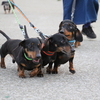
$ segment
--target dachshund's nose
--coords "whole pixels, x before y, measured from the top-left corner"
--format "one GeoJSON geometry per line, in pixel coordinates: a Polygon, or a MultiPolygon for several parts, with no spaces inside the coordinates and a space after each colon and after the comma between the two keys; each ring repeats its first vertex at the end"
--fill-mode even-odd
{"type": "Polygon", "coordinates": [[[38,53],[36,56],[37,59],[40,59],[41,57],[40,53],[39,55],[38,53]]]}
{"type": "Polygon", "coordinates": [[[64,28],[62,27],[59,32],[62,33],[64,33],[64,28]]]}

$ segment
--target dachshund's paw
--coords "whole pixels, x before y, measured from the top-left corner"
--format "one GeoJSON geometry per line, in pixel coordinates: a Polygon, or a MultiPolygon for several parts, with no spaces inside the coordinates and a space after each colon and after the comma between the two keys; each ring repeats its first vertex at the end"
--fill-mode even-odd
{"type": "Polygon", "coordinates": [[[75,74],[77,72],[74,70],[68,70],[73,74],[75,74]]]}
{"type": "Polygon", "coordinates": [[[52,71],[52,74],[58,74],[58,68],[54,68],[52,71]]]}
{"type": "Polygon", "coordinates": [[[47,72],[46,70],[47,74],[51,74],[52,72],[52,70],[47,70],[47,72]]]}
{"type": "Polygon", "coordinates": [[[37,74],[37,77],[43,77],[45,75],[41,74],[37,74]]]}
{"type": "Polygon", "coordinates": [[[58,71],[53,70],[52,73],[53,74],[58,74],[58,71]]]}
{"type": "Polygon", "coordinates": [[[19,78],[26,78],[26,76],[24,75],[19,75],[19,78]]]}

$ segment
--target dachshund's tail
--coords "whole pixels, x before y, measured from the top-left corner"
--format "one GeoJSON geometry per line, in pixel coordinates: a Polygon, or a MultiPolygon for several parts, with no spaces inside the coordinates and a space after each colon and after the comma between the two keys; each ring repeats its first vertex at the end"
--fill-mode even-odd
{"type": "Polygon", "coordinates": [[[1,29],[0,32],[8,41],[10,38],[10,37],[5,34],[1,29]]]}

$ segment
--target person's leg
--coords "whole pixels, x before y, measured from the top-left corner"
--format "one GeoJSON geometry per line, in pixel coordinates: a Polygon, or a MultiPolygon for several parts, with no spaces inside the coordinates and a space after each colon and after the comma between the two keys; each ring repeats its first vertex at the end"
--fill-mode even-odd
{"type": "MultiPolygon", "coordinates": [[[[73,22],[77,25],[80,24],[85,24],[83,26],[82,33],[88,37],[94,39],[92,38],[96,38],[96,36],[89,22],[96,22],[97,18],[98,7],[98,3],[97,0],[91,0],[91,3],[90,0],[82,0],[84,1],[77,0],[75,9],[74,18],[73,22]],[[93,2],[96,1],[96,3],[93,2]]],[[[63,20],[67,19],[71,19],[71,15],[72,7],[73,0],[68,1],[70,0],[63,0],[63,20]]]]}
{"type": "Polygon", "coordinates": [[[73,0],[63,0],[63,20],[70,19],[71,19],[71,13],[73,0]]]}
{"type": "Polygon", "coordinates": [[[91,24],[92,22],[96,22],[97,19],[98,9],[99,9],[99,3],[98,3],[98,0],[91,0],[91,3],[90,0],[88,0],[87,5],[88,7],[87,7],[87,17],[86,17],[87,18],[86,20],[88,23],[85,24],[83,26],[82,33],[87,36],[87,37],[92,39],[96,38],[96,35],[93,30],[91,26],[91,24]],[[90,23],[89,23],[89,20],[90,20],[90,23]],[[89,6],[88,5],[89,5],[89,6]],[[90,19],[89,19],[90,18],[90,19]]]}

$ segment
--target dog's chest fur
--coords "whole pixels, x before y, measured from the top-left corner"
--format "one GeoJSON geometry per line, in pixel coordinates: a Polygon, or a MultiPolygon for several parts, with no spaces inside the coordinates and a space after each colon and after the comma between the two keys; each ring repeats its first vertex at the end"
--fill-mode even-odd
{"type": "Polygon", "coordinates": [[[23,60],[24,61],[20,62],[20,64],[23,68],[24,66],[24,69],[28,70],[32,70],[39,67],[40,65],[40,63],[36,64],[34,64],[31,60],[30,62],[23,60]]]}

